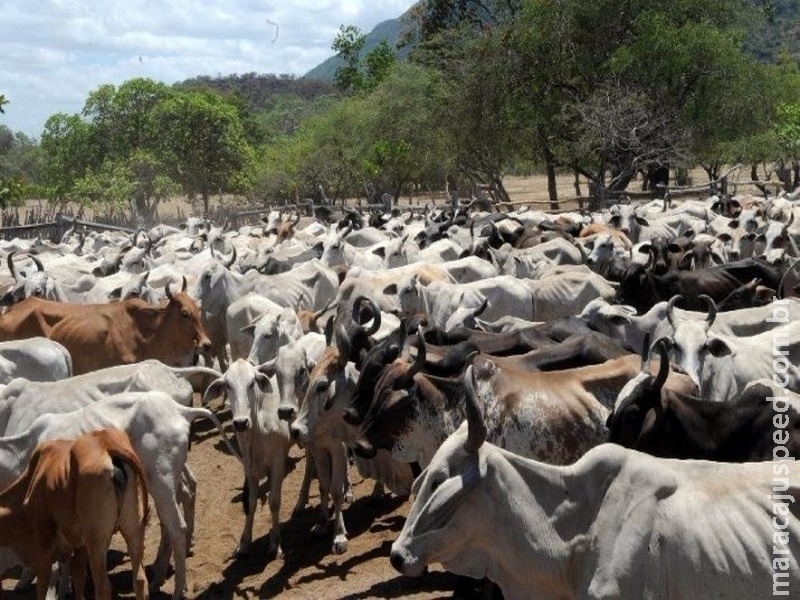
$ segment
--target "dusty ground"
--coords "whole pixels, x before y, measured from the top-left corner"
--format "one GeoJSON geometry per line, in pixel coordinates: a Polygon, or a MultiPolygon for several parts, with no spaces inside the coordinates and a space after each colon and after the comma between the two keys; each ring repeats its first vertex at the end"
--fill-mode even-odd
{"type": "MultiPolygon", "coordinates": [[[[453,597],[454,577],[435,566],[424,579],[406,579],[393,570],[388,559],[391,543],[397,536],[410,506],[408,501],[387,494],[379,501],[369,498],[373,482],[361,478],[355,469],[350,469],[355,501],[346,508],[344,517],[350,540],[348,551],[341,555],[330,555],[331,537],[312,539],[309,534],[316,513],[310,508],[297,518],[291,518],[291,511],[296,501],[304,466],[303,451],[293,447],[290,457],[291,471],[284,482],[281,521],[283,528],[283,558],[270,560],[265,556],[270,517],[268,507],[259,505],[255,521],[253,551],[247,559],[232,556],[242,530],[244,517],[239,499],[243,475],[241,466],[222,446],[216,428],[199,420],[195,425],[189,464],[198,481],[196,529],[193,553],[188,559],[187,598],[204,599],[254,598],[362,599],[367,598],[401,598],[424,599],[453,597]]],[[[122,552],[111,552],[112,584],[118,598],[133,598],[129,564],[122,552]]],[[[147,534],[145,565],[152,565],[159,538],[157,517],[153,511],[147,534]]],[[[154,600],[171,599],[173,580],[171,575],[159,593],[150,596],[154,600]]],[[[216,406],[230,437],[233,437],[228,411],[216,406]]],[[[6,594],[6,598],[18,600],[35,598],[31,591],[6,594]]],[[[311,493],[311,506],[316,507],[319,499],[315,481],[311,493]]],[[[124,550],[124,544],[117,534],[112,547],[124,550]]],[[[10,591],[16,581],[7,577],[3,587],[10,591]]]]}

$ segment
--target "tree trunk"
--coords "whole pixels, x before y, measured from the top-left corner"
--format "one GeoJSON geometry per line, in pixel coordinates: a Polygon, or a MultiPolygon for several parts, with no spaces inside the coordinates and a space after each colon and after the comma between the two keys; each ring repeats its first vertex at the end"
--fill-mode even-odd
{"type": "Polygon", "coordinates": [[[575,191],[576,196],[581,197],[582,195],[580,186],[580,182],[579,175],[578,171],[573,169],[574,179],[573,184],[575,191]]]}
{"type": "Polygon", "coordinates": [[[759,180],[757,168],[757,163],[752,163],[751,166],[751,171],[750,173],[751,181],[757,181],[759,180]]]}
{"type": "Polygon", "coordinates": [[[203,190],[202,192],[203,210],[203,214],[204,218],[209,218],[209,209],[210,195],[207,190],[203,190]]]}
{"type": "Polygon", "coordinates": [[[793,178],[792,190],[797,189],[800,185],[800,161],[794,161],[792,166],[793,178]]]}

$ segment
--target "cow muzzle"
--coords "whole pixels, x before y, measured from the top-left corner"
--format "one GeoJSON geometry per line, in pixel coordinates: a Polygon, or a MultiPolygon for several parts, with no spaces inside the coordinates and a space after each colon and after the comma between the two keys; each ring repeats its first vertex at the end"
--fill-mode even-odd
{"type": "Polygon", "coordinates": [[[371,459],[375,457],[377,453],[377,451],[373,444],[363,437],[359,437],[355,442],[354,449],[355,454],[361,458],[367,459],[371,459]]]}
{"type": "Polygon", "coordinates": [[[356,426],[360,425],[363,421],[363,419],[359,413],[355,408],[350,407],[345,410],[343,414],[343,419],[347,424],[351,425],[356,426]]]}
{"type": "Polygon", "coordinates": [[[234,430],[238,432],[242,432],[248,430],[250,427],[250,419],[247,417],[240,418],[234,418],[232,422],[234,430]]]}
{"type": "Polygon", "coordinates": [[[290,428],[290,432],[293,439],[301,443],[306,442],[308,437],[308,431],[306,428],[296,424],[292,424],[290,428]]]}
{"type": "Polygon", "coordinates": [[[414,577],[420,577],[425,571],[425,565],[422,561],[411,556],[406,552],[400,549],[396,549],[393,545],[390,555],[390,563],[395,570],[404,575],[414,577]]]}

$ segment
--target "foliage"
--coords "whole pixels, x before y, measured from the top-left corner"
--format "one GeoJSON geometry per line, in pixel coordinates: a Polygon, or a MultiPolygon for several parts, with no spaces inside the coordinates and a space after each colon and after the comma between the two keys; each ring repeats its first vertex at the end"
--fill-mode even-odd
{"type": "Polygon", "coordinates": [[[335,83],[338,89],[344,92],[368,91],[375,89],[379,83],[387,77],[396,60],[395,55],[386,40],[382,40],[378,45],[361,58],[366,40],[366,36],[354,25],[340,26],[340,30],[333,42],[332,47],[344,61],[344,65],[338,68],[335,75],[335,83]]]}
{"type": "Polygon", "coordinates": [[[253,151],[245,135],[241,117],[242,105],[227,101],[213,91],[197,92],[180,91],[147,79],[132,79],[119,86],[103,85],[89,94],[81,115],[55,115],[46,122],[41,145],[48,164],[46,178],[57,198],[72,198],[83,203],[109,203],[119,208],[129,208],[135,216],[147,223],[154,218],[160,202],[170,194],[180,190],[189,195],[200,194],[207,212],[209,194],[224,191],[240,191],[247,188],[253,151]]]}
{"type": "Polygon", "coordinates": [[[204,214],[208,214],[210,194],[225,191],[244,191],[247,187],[247,172],[251,165],[252,150],[247,142],[244,130],[235,106],[226,102],[217,94],[209,92],[187,92],[170,96],[155,106],[152,117],[155,129],[170,134],[161,136],[159,143],[159,153],[171,176],[190,197],[199,194],[203,200],[204,214]]]}

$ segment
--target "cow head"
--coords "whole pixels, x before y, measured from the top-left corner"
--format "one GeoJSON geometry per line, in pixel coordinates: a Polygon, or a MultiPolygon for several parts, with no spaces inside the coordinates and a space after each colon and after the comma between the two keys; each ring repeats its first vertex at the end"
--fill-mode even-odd
{"type": "Polygon", "coordinates": [[[199,354],[207,353],[210,349],[212,344],[200,320],[200,313],[197,303],[185,292],[187,283],[185,276],[182,281],[182,286],[179,292],[173,293],[169,281],[165,287],[165,294],[168,300],[161,315],[159,338],[156,342],[170,359],[164,362],[171,362],[175,366],[184,366],[188,364],[199,354]]]}
{"type": "Polygon", "coordinates": [[[614,409],[609,415],[606,425],[609,430],[609,441],[631,448],[639,448],[638,443],[643,432],[652,426],[654,418],[662,408],[661,391],[669,373],[669,359],[666,344],[663,339],[658,341],[655,346],[659,351],[660,363],[657,375],[653,376],[649,372],[650,338],[648,333],[643,344],[641,373],[625,384],[616,398],[614,409]]]}
{"type": "Polygon", "coordinates": [[[0,304],[5,305],[10,305],[26,298],[35,297],[52,300],[63,301],[67,300],[56,281],[46,272],[42,263],[36,255],[29,255],[30,260],[35,264],[36,271],[21,273],[16,267],[13,260],[15,252],[11,251],[7,257],[7,263],[10,272],[15,281],[14,287],[2,297],[0,304]]]}
{"type": "Polygon", "coordinates": [[[483,577],[487,574],[485,564],[496,562],[485,556],[486,550],[477,549],[475,542],[480,539],[490,539],[497,535],[498,531],[491,531],[492,518],[500,508],[490,489],[492,479],[503,475],[497,470],[489,467],[489,454],[481,451],[487,432],[473,395],[475,383],[473,369],[470,365],[465,372],[464,378],[467,421],[440,446],[429,465],[415,481],[412,490],[415,500],[399,536],[392,545],[390,560],[393,567],[406,576],[420,576],[428,564],[439,562],[454,573],[475,577],[483,577]]]}
{"type": "Polygon", "coordinates": [[[760,254],[761,258],[765,259],[775,250],[781,249],[786,250],[790,245],[790,237],[788,231],[794,220],[793,212],[786,224],[780,221],[774,220],[769,221],[765,230],[756,236],[756,241],[764,243],[764,247],[760,254]]]}
{"type": "Polygon", "coordinates": [[[594,239],[586,243],[587,249],[592,249],[586,261],[590,268],[600,267],[613,259],[615,250],[614,242],[609,234],[600,234],[594,239]]]}
{"type": "Polygon", "coordinates": [[[648,254],[648,261],[646,266],[655,274],[662,275],[668,272],[673,261],[671,255],[681,253],[683,249],[677,244],[668,242],[664,237],[655,237],[647,243],[641,244],[638,248],[638,253],[648,254]]]}
{"type": "MultiPolygon", "coordinates": [[[[355,442],[354,447],[356,454],[364,458],[373,458],[380,449],[391,451],[398,460],[409,463],[418,461],[416,442],[427,446],[431,440],[416,440],[414,444],[406,444],[406,436],[413,433],[412,421],[418,418],[421,412],[435,412],[440,409],[445,410],[448,399],[428,377],[421,374],[425,361],[425,347],[421,333],[418,333],[419,347],[414,361],[410,362],[404,358],[398,358],[382,370],[375,384],[371,402],[362,421],[359,436],[355,442]]],[[[442,440],[436,440],[436,446],[442,440]]]]}
{"type": "MultiPolygon", "coordinates": [[[[267,422],[271,428],[283,428],[288,439],[288,427],[278,419],[278,402],[275,383],[265,372],[244,359],[237,359],[230,366],[224,375],[213,382],[207,389],[203,397],[203,405],[215,397],[224,396],[231,410],[233,427],[237,433],[246,432],[255,427],[261,427],[267,422]]],[[[241,448],[243,455],[247,457],[247,449],[241,448]]]]}
{"type": "Polygon", "coordinates": [[[327,347],[310,374],[308,387],[299,413],[283,405],[280,418],[291,421],[290,431],[293,438],[304,444],[313,438],[334,436],[343,425],[342,415],[351,398],[356,376],[355,369],[347,360],[350,351],[346,333],[340,324],[335,333],[337,347],[327,347]]]}
{"type": "Polygon", "coordinates": [[[241,328],[242,332],[253,335],[253,341],[248,358],[253,364],[259,364],[275,358],[280,346],[303,336],[302,326],[295,311],[290,308],[285,308],[277,313],[267,312],[251,323],[241,328]]]}
{"type": "Polygon", "coordinates": [[[317,349],[321,347],[324,351],[325,339],[321,334],[311,333],[298,340],[280,347],[275,359],[262,364],[259,369],[266,374],[276,377],[281,402],[279,412],[291,416],[290,409],[295,411],[306,394],[311,373],[321,353],[317,349]]]}
{"type": "Polygon", "coordinates": [[[719,357],[731,354],[731,349],[723,339],[709,332],[716,318],[717,312],[717,306],[711,298],[705,295],[698,296],[708,305],[708,313],[705,320],[682,319],[678,320],[674,314],[674,305],[683,298],[679,295],[671,298],[667,305],[666,314],[668,320],[673,329],[672,338],[663,338],[669,347],[673,361],[678,364],[702,391],[701,381],[703,373],[704,361],[709,354],[719,357]]]}
{"type": "Polygon", "coordinates": [[[610,215],[607,222],[613,228],[618,229],[628,237],[634,243],[638,242],[641,227],[648,227],[649,223],[646,219],[638,215],[636,206],[629,204],[614,204],[610,210],[610,215]]]}

